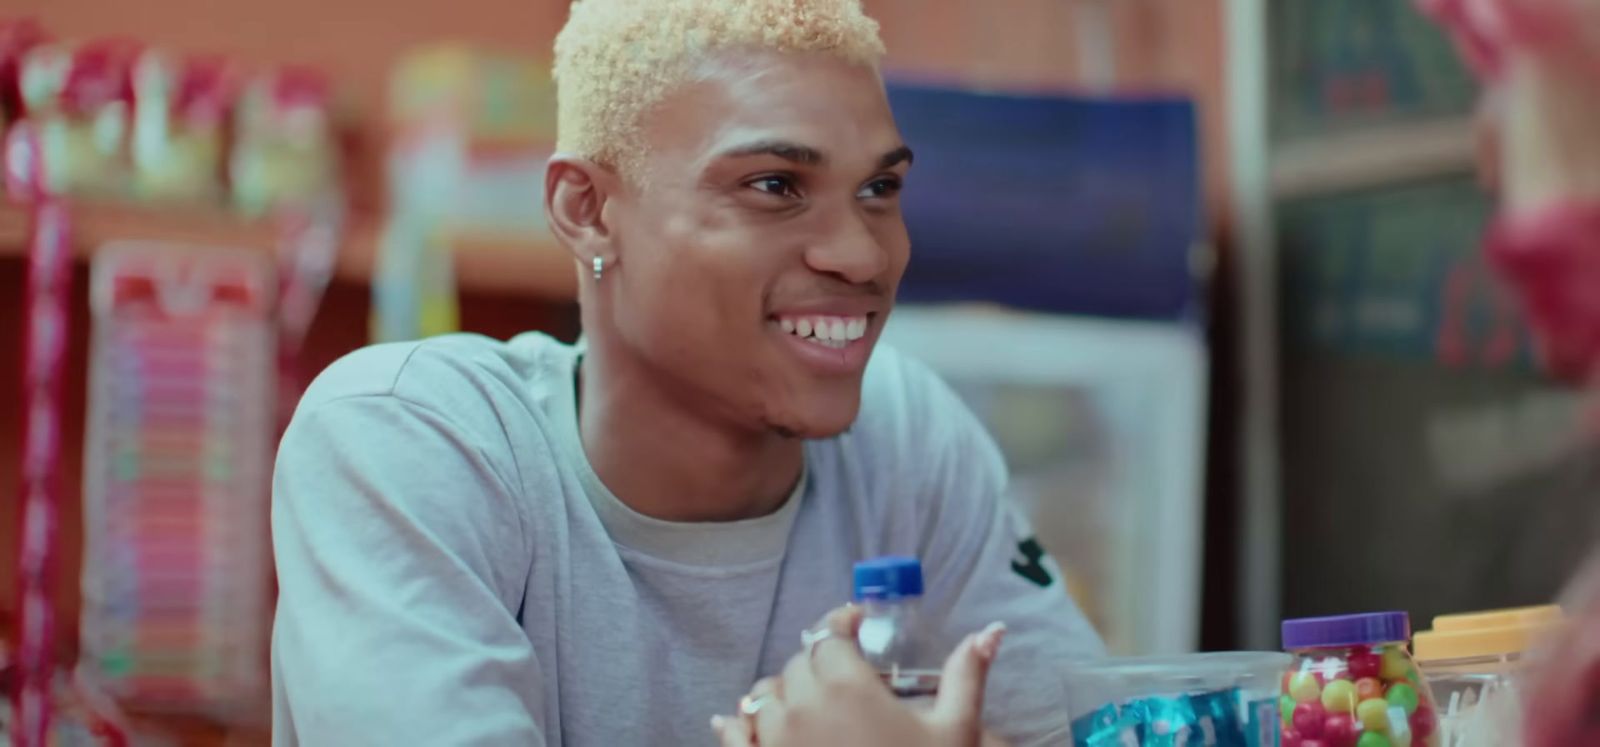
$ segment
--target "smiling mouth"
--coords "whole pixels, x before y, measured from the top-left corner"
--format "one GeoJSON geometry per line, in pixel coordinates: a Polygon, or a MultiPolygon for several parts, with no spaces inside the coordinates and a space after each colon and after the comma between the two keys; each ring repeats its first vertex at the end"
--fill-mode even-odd
{"type": "Polygon", "coordinates": [[[854,316],[812,315],[782,315],[774,318],[774,323],[781,331],[822,347],[841,349],[864,337],[870,326],[873,314],[854,316]]]}

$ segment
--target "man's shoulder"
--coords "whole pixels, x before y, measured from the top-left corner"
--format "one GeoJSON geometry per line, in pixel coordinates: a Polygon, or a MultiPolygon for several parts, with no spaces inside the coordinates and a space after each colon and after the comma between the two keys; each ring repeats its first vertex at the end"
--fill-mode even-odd
{"type": "Polygon", "coordinates": [[[542,334],[528,333],[504,342],[476,334],[451,334],[415,341],[377,344],[361,348],[338,359],[315,378],[301,399],[300,409],[314,408],[328,402],[357,397],[393,397],[421,407],[454,413],[497,396],[533,396],[552,375],[563,356],[571,355],[571,347],[542,334]]]}
{"type": "Polygon", "coordinates": [[[949,415],[952,409],[963,407],[959,399],[945,382],[925,363],[884,343],[879,343],[872,356],[863,381],[861,408],[852,432],[887,429],[903,431],[927,425],[930,420],[949,415]]]}
{"type": "Polygon", "coordinates": [[[964,450],[976,443],[987,443],[989,438],[982,425],[952,388],[924,362],[880,342],[869,365],[863,385],[861,409],[849,432],[852,439],[868,447],[874,455],[894,458],[906,464],[924,464],[949,456],[952,450],[964,450]]]}

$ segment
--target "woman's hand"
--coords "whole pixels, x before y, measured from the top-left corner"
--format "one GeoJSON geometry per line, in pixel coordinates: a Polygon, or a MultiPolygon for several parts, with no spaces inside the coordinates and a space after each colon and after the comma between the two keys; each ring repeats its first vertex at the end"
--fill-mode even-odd
{"type": "Polygon", "coordinates": [[[1562,606],[1570,621],[1555,640],[1545,642],[1531,669],[1526,700],[1538,713],[1529,712],[1525,718],[1524,743],[1527,747],[1563,747],[1600,744],[1600,551],[1596,551],[1562,598],[1562,606]]]}
{"type": "Polygon", "coordinates": [[[941,676],[940,691],[930,711],[913,710],[896,698],[860,654],[855,637],[861,621],[861,609],[849,605],[827,615],[822,624],[828,633],[791,659],[780,676],[760,680],[740,706],[746,716],[715,716],[711,723],[723,747],[845,747],[891,745],[926,745],[930,747],[977,747],[982,743],[981,712],[987,674],[1004,634],[1004,626],[997,623],[963,640],[947,659],[941,676]]]}

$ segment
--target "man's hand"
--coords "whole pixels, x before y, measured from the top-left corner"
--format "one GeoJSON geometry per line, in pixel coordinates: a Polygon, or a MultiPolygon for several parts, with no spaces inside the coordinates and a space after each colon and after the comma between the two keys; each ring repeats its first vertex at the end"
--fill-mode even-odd
{"type": "Polygon", "coordinates": [[[1004,634],[1004,625],[994,624],[979,633],[967,636],[950,655],[943,668],[939,693],[931,711],[917,712],[898,701],[881,681],[878,673],[863,659],[855,642],[861,619],[860,608],[848,606],[830,613],[822,622],[829,634],[791,659],[780,676],[759,680],[745,700],[753,706],[741,709],[750,716],[713,716],[712,725],[724,747],[849,747],[897,744],[937,747],[974,747],[991,743],[983,738],[980,719],[986,678],[1004,634]]]}

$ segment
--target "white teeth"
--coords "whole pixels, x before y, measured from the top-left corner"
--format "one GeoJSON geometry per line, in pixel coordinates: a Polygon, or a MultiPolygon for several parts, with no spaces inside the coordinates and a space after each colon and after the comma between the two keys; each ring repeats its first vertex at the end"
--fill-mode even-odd
{"type": "Polygon", "coordinates": [[[832,348],[842,348],[852,341],[860,339],[864,336],[868,327],[868,320],[863,317],[848,318],[847,317],[785,317],[778,320],[779,326],[783,331],[832,348]]]}
{"type": "Polygon", "coordinates": [[[866,324],[865,320],[857,318],[850,321],[847,328],[847,336],[849,340],[856,340],[862,338],[865,332],[866,324]]]}
{"type": "Polygon", "coordinates": [[[818,340],[827,341],[833,339],[830,322],[829,318],[818,317],[813,320],[813,334],[818,340]]]}

